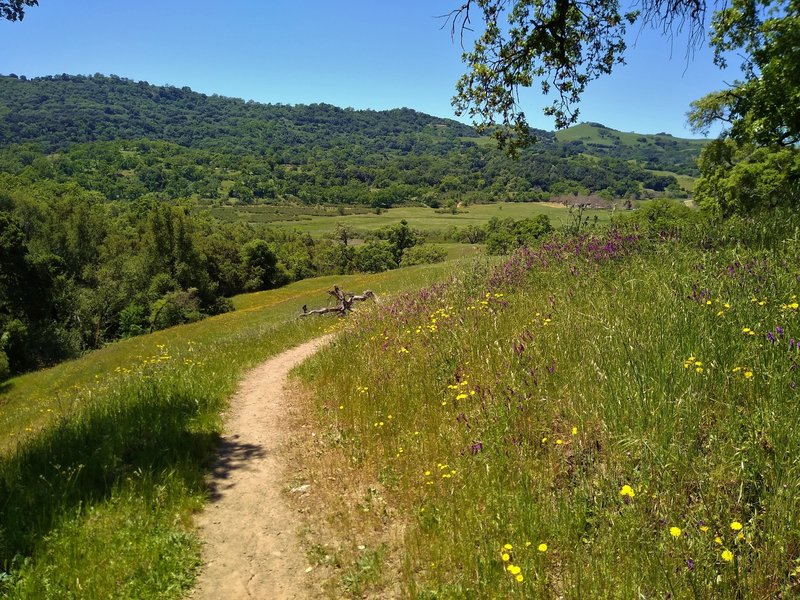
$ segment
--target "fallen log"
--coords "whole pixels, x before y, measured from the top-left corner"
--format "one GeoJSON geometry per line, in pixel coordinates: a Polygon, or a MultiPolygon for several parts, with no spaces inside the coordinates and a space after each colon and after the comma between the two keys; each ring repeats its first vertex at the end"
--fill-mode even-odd
{"type": "Polygon", "coordinates": [[[333,289],[328,291],[328,294],[334,297],[337,301],[337,305],[317,309],[309,310],[306,304],[302,306],[302,312],[300,316],[303,317],[315,314],[321,315],[326,314],[336,314],[341,317],[346,316],[353,308],[353,303],[359,301],[363,302],[370,298],[375,298],[375,294],[371,290],[367,290],[360,294],[354,294],[350,292],[344,292],[335,285],[333,289]]]}

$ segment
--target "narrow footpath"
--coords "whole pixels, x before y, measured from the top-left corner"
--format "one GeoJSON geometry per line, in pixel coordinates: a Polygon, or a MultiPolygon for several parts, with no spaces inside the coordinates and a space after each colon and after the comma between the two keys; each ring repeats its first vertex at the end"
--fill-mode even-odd
{"type": "Polygon", "coordinates": [[[210,481],[210,502],[197,519],[203,546],[203,566],[192,598],[214,600],[265,599],[276,600],[305,598],[309,595],[304,583],[306,561],[296,534],[300,523],[297,512],[288,505],[284,491],[286,466],[283,451],[291,433],[286,417],[287,407],[292,400],[286,393],[287,373],[331,340],[331,336],[324,336],[283,352],[260,365],[246,375],[232,400],[217,460],[210,481]]]}

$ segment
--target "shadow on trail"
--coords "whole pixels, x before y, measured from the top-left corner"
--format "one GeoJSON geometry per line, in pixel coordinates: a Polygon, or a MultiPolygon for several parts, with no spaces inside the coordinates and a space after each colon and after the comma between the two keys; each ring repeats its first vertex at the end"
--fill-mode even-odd
{"type": "Polygon", "coordinates": [[[178,478],[187,489],[202,492],[204,488],[203,478],[219,439],[209,415],[216,412],[218,401],[212,398],[198,396],[197,390],[184,383],[150,380],[116,390],[112,395],[61,420],[0,459],[0,570],[7,570],[16,555],[27,556],[33,552],[38,542],[54,528],[65,515],[84,514],[86,508],[108,499],[116,489],[126,486],[139,486],[143,493],[162,482],[178,478]]]}
{"type": "Polygon", "coordinates": [[[228,439],[224,438],[220,439],[217,459],[211,467],[211,476],[207,485],[207,497],[212,501],[218,501],[226,490],[230,489],[233,485],[230,481],[231,475],[234,471],[247,468],[248,464],[255,460],[266,457],[266,450],[260,445],[238,442],[238,435],[228,439]]]}

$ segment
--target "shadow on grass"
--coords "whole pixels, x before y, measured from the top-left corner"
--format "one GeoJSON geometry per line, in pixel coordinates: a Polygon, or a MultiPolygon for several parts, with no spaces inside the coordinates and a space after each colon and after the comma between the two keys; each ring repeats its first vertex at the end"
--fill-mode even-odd
{"type": "Polygon", "coordinates": [[[231,472],[244,468],[254,460],[266,457],[266,452],[262,446],[253,444],[239,442],[236,436],[231,438],[222,438],[219,443],[217,459],[212,466],[210,479],[207,485],[207,497],[212,501],[218,501],[226,491],[234,487],[230,480],[231,472]]]}
{"type": "Polygon", "coordinates": [[[0,383],[0,395],[5,394],[9,392],[13,389],[14,385],[12,382],[3,382],[5,383],[0,383]]]}
{"type": "Polygon", "coordinates": [[[177,383],[146,381],[114,393],[112,397],[59,422],[9,455],[0,459],[0,570],[7,569],[15,555],[30,555],[38,542],[53,529],[64,515],[72,515],[109,497],[117,486],[127,479],[150,479],[155,485],[169,477],[180,477],[188,489],[203,490],[203,475],[209,459],[219,440],[217,432],[205,430],[197,424],[217,407],[214,399],[204,398],[177,383]]]}

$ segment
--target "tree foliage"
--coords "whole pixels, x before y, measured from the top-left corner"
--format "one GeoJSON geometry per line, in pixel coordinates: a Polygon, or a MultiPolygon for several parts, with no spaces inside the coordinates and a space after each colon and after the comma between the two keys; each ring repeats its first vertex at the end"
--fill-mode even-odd
{"type": "MultiPolygon", "coordinates": [[[[502,126],[494,131],[501,144],[513,151],[529,141],[529,128],[518,103],[518,89],[538,84],[544,94],[555,97],[544,113],[553,117],[557,128],[567,127],[578,119],[577,103],[589,82],[612,71],[614,66],[624,61],[626,27],[638,21],[658,27],[667,35],[688,27],[690,46],[701,41],[706,20],[706,0],[642,0],[635,11],[622,14],[618,0],[468,0],[450,15],[453,33],[469,28],[471,8],[480,10],[484,28],[463,58],[468,70],[458,82],[454,104],[459,114],[465,113],[478,120],[481,128],[492,128],[498,120],[502,126]]],[[[731,122],[731,137],[751,140],[759,144],[774,143],[789,145],[797,143],[799,124],[800,31],[797,0],[733,0],[712,15],[710,43],[715,52],[715,63],[724,68],[728,54],[734,52],[743,56],[744,81],[735,83],[730,89],[710,95],[695,104],[691,120],[701,130],[718,120],[731,122]]]]}
{"type": "Polygon", "coordinates": [[[747,144],[790,147],[800,143],[800,0],[731,0],[728,6],[715,13],[712,22],[712,34],[710,42],[715,54],[715,63],[722,68],[728,65],[728,55],[735,54],[742,57],[741,68],[743,79],[734,81],[727,89],[712,93],[692,103],[689,119],[694,129],[707,133],[713,123],[721,121],[729,125],[724,135],[740,145],[747,144]]]}
{"type": "Polygon", "coordinates": [[[530,142],[530,131],[524,115],[517,105],[517,92],[520,87],[529,87],[537,81],[544,95],[552,93],[556,97],[544,113],[555,118],[556,128],[563,128],[576,122],[579,112],[574,107],[589,82],[604,74],[610,73],[614,65],[623,61],[625,25],[635,22],[636,13],[621,14],[617,0],[592,0],[585,2],[570,0],[469,0],[452,14],[452,31],[468,26],[471,8],[476,7],[481,11],[485,27],[471,51],[464,54],[463,59],[469,70],[458,82],[454,104],[457,114],[466,114],[479,121],[479,129],[493,126],[497,115],[507,127],[493,130],[500,143],[513,151],[530,142]]]}
{"type": "Polygon", "coordinates": [[[38,5],[38,0],[0,0],[0,16],[5,19],[12,21],[22,20],[24,18],[26,8],[38,5]]]}

